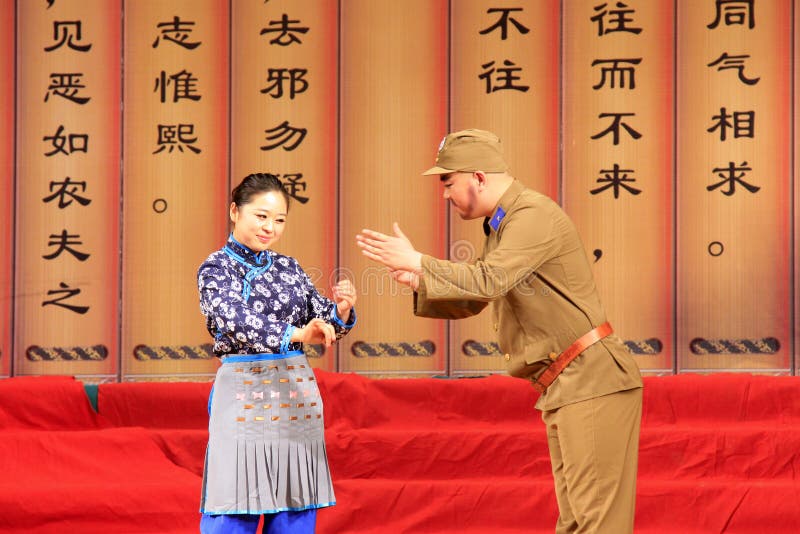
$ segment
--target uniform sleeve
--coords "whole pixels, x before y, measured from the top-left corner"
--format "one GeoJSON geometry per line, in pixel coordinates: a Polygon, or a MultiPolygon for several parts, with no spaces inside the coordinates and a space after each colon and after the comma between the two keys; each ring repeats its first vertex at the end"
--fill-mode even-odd
{"type": "Polygon", "coordinates": [[[206,262],[199,268],[198,277],[201,311],[206,318],[207,328],[215,340],[215,349],[221,354],[250,349],[256,353],[265,352],[277,353],[287,345],[295,328],[288,323],[271,319],[268,315],[254,311],[242,297],[242,286],[235,287],[237,283],[227,272],[224,267],[214,262],[206,262]]]}
{"type": "Polygon", "coordinates": [[[457,263],[423,256],[422,263],[424,285],[427,300],[467,300],[488,302],[503,296],[529,277],[534,275],[539,267],[557,254],[562,244],[553,217],[535,206],[527,206],[508,214],[500,236],[498,246],[481,259],[472,264],[457,263]]]}
{"type": "Polygon", "coordinates": [[[484,301],[461,299],[429,299],[427,293],[424,278],[420,278],[420,283],[418,288],[414,295],[414,314],[421,317],[448,319],[460,319],[476,315],[486,307],[488,303],[484,301]]]}
{"type": "Polygon", "coordinates": [[[308,276],[296,262],[296,268],[301,278],[307,297],[307,304],[309,319],[314,318],[319,318],[334,326],[337,339],[341,339],[355,326],[356,320],[356,313],[355,308],[351,309],[349,320],[346,322],[337,316],[337,308],[335,302],[320,294],[308,276]]]}

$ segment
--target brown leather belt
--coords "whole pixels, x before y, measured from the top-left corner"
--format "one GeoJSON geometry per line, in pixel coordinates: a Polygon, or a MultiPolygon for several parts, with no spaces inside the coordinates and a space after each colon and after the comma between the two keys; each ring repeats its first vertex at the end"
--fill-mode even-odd
{"type": "Polygon", "coordinates": [[[606,322],[583,335],[558,356],[537,379],[533,381],[533,386],[538,392],[543,393],[569,364],[575,358],[593,344],[607,336],[613,332],[610,323],[606,322]]]}

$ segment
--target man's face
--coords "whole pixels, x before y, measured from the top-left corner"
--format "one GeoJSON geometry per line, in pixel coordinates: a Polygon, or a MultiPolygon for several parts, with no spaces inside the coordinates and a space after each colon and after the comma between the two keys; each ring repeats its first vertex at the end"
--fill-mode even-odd
{"type": "Polygon", "coordinates": [[[477,212],[478,196],[477,180],[474,173],[470,172],[456,172],[441,176],[441,183],[443,187],[443,196],[445,200],[449,200],[460,217],[465,220],[473,219],[482,216],[477,212]]]}

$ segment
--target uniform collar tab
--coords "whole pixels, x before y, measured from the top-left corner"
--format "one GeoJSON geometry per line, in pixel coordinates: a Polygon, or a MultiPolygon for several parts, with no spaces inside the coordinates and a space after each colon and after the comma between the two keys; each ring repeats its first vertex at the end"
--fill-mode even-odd
{"type": "Polygon", "coordinates": [[[490,229],[497,233],[507,213],[520,194],[526,189],[522,183],[515,179],[506,190],[501,197],[491,217],[487,217],[484,222],[484,232],[488,237],[490,229]]]}

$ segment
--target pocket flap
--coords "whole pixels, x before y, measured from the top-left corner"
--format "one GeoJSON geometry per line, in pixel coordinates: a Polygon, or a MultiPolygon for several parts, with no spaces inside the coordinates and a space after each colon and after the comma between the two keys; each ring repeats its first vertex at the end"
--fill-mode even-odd
{"type": "Polygon", "coordinates": [[[531,379],[538,375],[549,365],[552,360],[550,354],[558,354],[558,338],[554,336],[526,345],[520,354],[514,354],[510,355],[507,367],[508,374],[515,377],[531,379]]]}
{"type": "Polygon", "coordinates": [[[553,354],[557,357],[560,352],[560,349],[558,337],[554,336],[530,344],[525,347],[523,357],[526,364],[530,365],[544,360],[551,361],[554,359],[553,354]]]}

